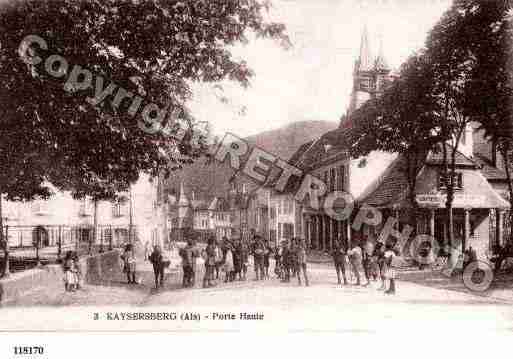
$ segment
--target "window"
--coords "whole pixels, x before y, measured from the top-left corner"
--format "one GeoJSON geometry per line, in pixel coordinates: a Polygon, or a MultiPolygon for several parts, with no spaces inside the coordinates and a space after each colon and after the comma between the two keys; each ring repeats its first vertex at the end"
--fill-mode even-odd
{"type": "Polygon", "coordinates": [[[362,78],[360,81],[360,90],[367,91],[371,90],[371,82],[370,78],[362,78]]]}
{"type": "Polygon", "coordinates": [[[283,201],[283,206],[280,213],[285,215],[293,213],[293,201],[287,198],[284,198],[283,201]]]}
{"type": "Polygon", "coordinates": [[[113,203],[112,206],[112,216],[115,217],[121,217],[122,215],[121,204],[119,203],[113,203]]]}
{"type": "Polygon", "coordinates": [[[292,223],[283,223],[283,238],[290,239],[293,237],[294,233],[294,227],[292,223]]]}
{"type": "Polygon", "coordinates": [[[36,200],[31,204],[31,208],[34,214],[42,215],[48,213],[48,204],[46,201],[42,200],[36,200]]]}
{"type": "Polygon", "coordinates": [[[87,216],[88,214],[87,201],[88,200],[84,199],[80,201],[79,210],[79,216],[87,216]]]}
{"type": "Polygon", "coordinates": [[[337,169],[337,185],[336,189],[339,191],[341,191],[345,190],[345,166],[339,166],[337,169]]]}
{"type": "Polygon", "coordinates": [[[282,237],[282,223],[278,223],[278,238],[281,239],[282,237]]]}
{"type": "MultiPolygon", "coordinates": [[[[459,190],[459,189],[463,189],[463,174],[461,173],[455,173],[453,182],[454,184],[454,189],[459,190]]],[[[439,181],[438,186],[440,190],[445,190],[447,189],[446,178],[443,172],[439,174],[439,181]]]]}
{"type": "Polygon", "coordinates": [[[331,168],[330,171],[329,191],[330,192],[334,191],[335,190],[336,180],[336,175],[335,168],[331,168]]]}

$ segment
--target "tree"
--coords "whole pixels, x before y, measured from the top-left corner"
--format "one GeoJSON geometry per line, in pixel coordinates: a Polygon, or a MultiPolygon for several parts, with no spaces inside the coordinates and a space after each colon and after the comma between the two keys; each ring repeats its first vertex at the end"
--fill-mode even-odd
{"type": "Polygon", "coordinates": [[[142,171],[154,176],[177,164],[188,163],[204,153],[206,146],[193,146],[190,131],[195,122],[186,105],[192,97],[191,82],[217,83],[223,81],[234,81],[247,88],[253,73],[245,61],[235,59],[230,51],[233,45],[247,42],[249,33],[287,43],[288,39],[284,33],[284,25],[266,20],[266,12],[270,5],[260,0],[190,1],[162,0],[62,0],[50,1],[23,0],[1,5],[0,14],[0,127],[2,141],[8,134],[9,142],[0,144],[0,174],[8,180],[0,182],[0,196],[5,193],[10,198],[32,198],[40,194],[48,194],[44,189],[47,182],[60,184],[63,174],[51,169],[55,164],[73,177],[67,179],[67,183],[80,184],[82,178],[95,178],[99,183],[135,181],[142,171]],[[27,34],[40,43],[28,43],[20,47],[27,34]],[[185,127],[185,136],[178,135],[178,127],[185,127]],[[52,166],[35,165],[39,160],[52,166]]]}
{"type": "MultiPolygon", "coordinates": [[[[458,46],[467,51],[474,57],[475,61],[470,73],[468,89],[465,95],[468,99],[465,104],[467,106],[466,111],[474,121],[479,122],[486,135],[497,149],[504,160],[504,167],[508,181],[508,188],[510,205],[513,209],[513,191],[511,167],[511,163],[513,152],[512,123],[513,117],[511,112],[513,101],[513,79],[511,75],[513,67],[513,50],[511,40],[513,35],[512,26],[512,14],[513,2],[509,0],[505,1],[493,1],[485,2],[474,0],[463,1],[459,0],[455,4],[465,16],[457,19],[462,33],[452,35],[459,38],[458,46]]],[[[510,223],[513,223],[511,216],[513,212],[510,210],[510,223]]],[[[509,232],[512,237],[513,232],[509,232]]],[[[513,241],[513,237],[509,238],[513,241]]]]}
{"type": "Polygon", "coordinates": [[[433,66],[433,96],[438,98],[441,120],[441,138],[445,141],[441,147],[443,155],[443,175],[446,186],[446,208],[448,227],[448,240],[446,245],[450,247],[454,244],[453,202],[456,183],[456,158],[460,141],[467,127],[474,120],[469,109],[472,105],[472,99],[467,95],[470,89],[470,83],[471,73],[476,63],[476,55],[460,44],[468,41],[465,31],[464,21],[468,11],[459,6],[463,2],[455,2],[431,31],[426,42],[426,55],[433,66]]]}
{"type": "MultiPolygon", "coordinates": [[[[9,269],[8,265],[9,257],[9,250],[8,239],[4,235],[2,202],[4,197],[9,200],[21,201],[26,200],[31,200],[37,197],[42,198],[48,198],[51,193],[51,189],[44,185],[44,169],[47,164],[44,159],[37,155],[38,147],[32,140],[31,137],[19,138],[12,137],[11,126],[0,127],[0,157],[1,170],[0,171],[0,247],[4,253],[4,266],[2,269],[2,276],[9,275],[9,269]]],[[[18,124],[18,126],[23,126],[23,124],[18,124]]]]}
{"type": "Polygon", "coordinates": [[[423,54],[419,53],[411,56],[402,66],[399,77],[387,87],[380,98],[371,100],[364,104],[353,116],[352,146],[351,151],[353,157],[359,157],[375,150],[397,153],[404,158],[405,167],[400,167],[407,180],[408,186],[408,199],[411,205],[409,223],[416,229],[417,208],[416,195],[417,176],[424,165],[428,151],[435,150],[435,146],[440,140],[440,119],[437,100],[432,94],[432,67],[423,54]]]}

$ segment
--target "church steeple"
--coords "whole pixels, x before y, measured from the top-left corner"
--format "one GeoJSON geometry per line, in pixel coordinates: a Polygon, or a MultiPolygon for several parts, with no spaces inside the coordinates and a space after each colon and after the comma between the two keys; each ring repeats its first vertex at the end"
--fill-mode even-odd
{"type": "Polygon", "coordinates": [[[347,113],[348,117],[365,102],[372,98],[378,97],[382,94],[387,82],[391,78],[390,74],[391,70],[384,54],[383,37],[380,35],[379,51],[376,58],[372,58],[367,26],[364,26],[362,33],[358,58],[355,62],[353,77],[353,89],[347,113]]]}
{"type": "Polygon", "coordinates": [[[365,25],[363,30],[361,39],[359,57],[357,61],[357,66],[356,71],[371,71],[373,67],[372,57],[370,49],[369,41],[368,36],[367,26],[365,25]]]}
{"type": "Polygon", "coordinates": [[[382,72],[386,72],[390,71],[390,68],[384,54],[383,40],[383,36],[381,34],[380,36],[380,40],[378,56],[376,57],[375,64],[375,70],[378,71],[382,72]]]}
{"type": "Polygon", "coordinates": [[[178,205],[180,207],[188,207],[189,205],[189,201],[185,193],[183,182],[183,180],[180,184],[180,191],[178,205]]]}

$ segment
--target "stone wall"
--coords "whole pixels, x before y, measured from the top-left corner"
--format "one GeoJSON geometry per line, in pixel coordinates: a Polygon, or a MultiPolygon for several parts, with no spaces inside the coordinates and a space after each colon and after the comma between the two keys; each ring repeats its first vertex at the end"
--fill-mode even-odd
{"type": "MultiPolygon", "coordinates": [[[[0,304],[16,300],[19,296],[29,295],[31,290],[45,288],[49,290],[55,290],[56,286],[63,286],[63,273],[61,265],[50,265],[39,268],[11,274],[8,278],[0,279],[0,304]]],[[[122,274],[119,257],[120,253],[117,249],[106,253],[80,258],[80,265],[85,283],[93,284],[102,281],[107,281],[114,280],[122,274]]]]}

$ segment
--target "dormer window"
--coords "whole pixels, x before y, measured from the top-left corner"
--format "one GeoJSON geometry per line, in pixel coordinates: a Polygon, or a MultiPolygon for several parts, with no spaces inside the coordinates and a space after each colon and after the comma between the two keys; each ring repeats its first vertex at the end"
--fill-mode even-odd
{"type": "MultiPolygon", "coordinates": [[[[463,189],[463,174],[461,173],[455,173],[453,182],[454,184],[454,188],[455,190],[459,190],[463,189]]],[[[447,190],[446,177],[445,175],[444,177],[444,173],[440,173],[439,178],[439,190],[447,190]]]]}

